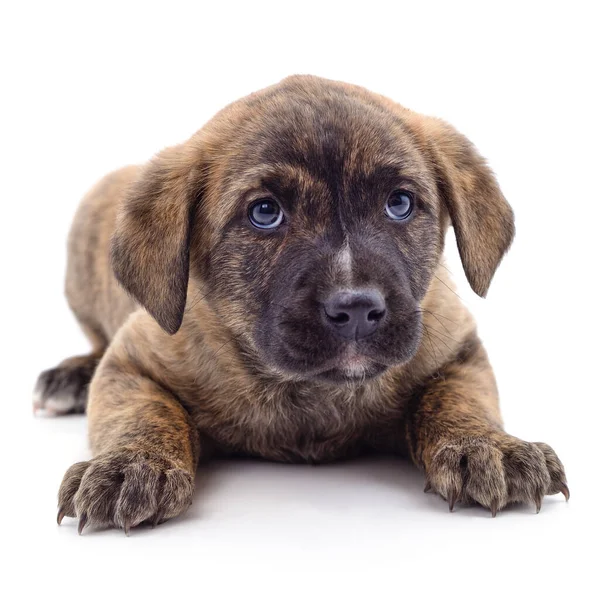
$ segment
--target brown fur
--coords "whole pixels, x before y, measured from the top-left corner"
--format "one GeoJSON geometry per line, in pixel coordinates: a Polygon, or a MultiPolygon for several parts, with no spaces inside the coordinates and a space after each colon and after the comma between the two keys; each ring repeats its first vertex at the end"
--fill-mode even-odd
{"type": "MultiPolygon", "coordinates": [[[[367,451],[406,454],[426,472],[428,485],[454,505],[455,501],[476,502],[495,511],[516,500],[540,503],[546,493],[567,492],[563,467],[549,445],[526,443],[503,432],[493,374],[469,313],[453,291],[442,260],[445,231],[453,224],[466,275],[475,292],[484,296],[514,233],[512,212],[489,169],[467,139],[443,122],[417,114],[361,88],[308,76],[293,77],[228,106],[187,142],[162,152],[143,168],[130,167],[109,175],[86,196],[74,221],[69,248],[67,297],[95,350],[81,365],[88,368],[104,353],[89,390],[88,416],[93,459],[69,468],[59,494],[60,515],[79,516],[81,529],[86,522],[128,528],[144,521],[158,522],[179,514],[189,505],[198,458],[215,453],[252,455],[280,461],[329,461],[367,451]],[[341,366],[346,355],[337,342],[319,352],[311,325],[311,309],[288,285],[321,284],[326,287],[387,281],[394,273],[404,282],[387,295],[399,314],[384,341],[369,340],[367,354],[382,363],[372,377],[325,381],[332,354],[339,346],[341,366]],[[419,213],[399,231],[380,220],[378,207],[370,207],[363,195],[376,194],[389,176],[419,196],[419,213]],[[293,196],[293,217],[286,232],[258,233],[245,221],[248,204],[268,187],[269,193],[293,196]],[[301,339],[307,354],[306,370],[281,357],[288,337],[301,339]],[[336,264],[335,252],[353,240],[353,279],[336,264]],[[271,324],[279,315],[285,323],[298,322],[288,336],[271,324]],[[312,282],[291,276],[309,259],[312,282]],[[391,269],[394,254],[401,254],[404,268],[391,269]],[[284,295],[285,303],[274,302],[273,295],[284,295]]],[[[48,379],[41,376],[37,406],[60,410],[48,379]]],[[[82,408],[86,393],[79,385],[75,410],[82,408]]]]}

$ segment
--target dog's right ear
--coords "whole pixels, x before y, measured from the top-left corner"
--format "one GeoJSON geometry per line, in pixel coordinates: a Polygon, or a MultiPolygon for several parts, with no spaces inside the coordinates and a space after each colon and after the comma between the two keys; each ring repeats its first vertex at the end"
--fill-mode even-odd
{"type": "Polygon", "coordinates": [[[175,334],[181,325],[185,308],[189,275],[190,242],[195,211],[201,192],[201,167],[197,154],[193,155],[189,147],[181,145],[162,151],[143,168],[138,178],[129,189],[121,205],[117,220],[116,229],[111,242],[111,260],[114,273],[119,282],[157,321],[168,334],[175,334]]]}

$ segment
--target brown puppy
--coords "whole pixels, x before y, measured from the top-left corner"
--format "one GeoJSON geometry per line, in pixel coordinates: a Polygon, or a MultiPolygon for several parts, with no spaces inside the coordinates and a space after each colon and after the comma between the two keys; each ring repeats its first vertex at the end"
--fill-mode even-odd
{"type": "Polygon", "coordinates": [[[147,166],[126,168],[106,177],[84,198],[70,236],[67,294],[72,309],[94,346],[91,355],[70,359],[40,377],[36,406],[62,413],[85,410],[90,378],[88,413],[93,459],[70,467],[59,492],[59,516],[78,516],[80,532],[86,523],[130,528],[144,521],[158,523],[182,513],[191,503],[197,461],[210,453],[252,455],[280,461],[329,461],[367,451],[405,454],[426,472],[426,485],[450,502],[477,502],[495,512],[511,502],[533,502],[539,510],[544,494],[568,493],[563,466],[549,445],[522,441],[503,432],[493,374],[469,313],[451,290],[442,259],[445,232],[452,223],[466,274],[474,291],[483,296],[514,234],[513,215],[491,172],[468,140],[442,121],[418,115],[362,88],[309,76],[295,76],[228,106],[187,142],[159,153],[147,166]]]}

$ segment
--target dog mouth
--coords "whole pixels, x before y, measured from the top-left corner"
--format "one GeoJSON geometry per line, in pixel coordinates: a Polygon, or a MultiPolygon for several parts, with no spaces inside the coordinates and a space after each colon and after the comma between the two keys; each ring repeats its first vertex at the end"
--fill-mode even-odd
{"type": "Polygon", "coordinates": [[[360,383],[378,376],[386,370],[388,366],[376,361],[372,358],[358,352],[354,345],[350,345],[338,356],[323,369],[318,370],[312,374],[312,379],[323,381],[327,383],[360,383]]]}
{"type": "Polygon", "coordinates": [[[361,383],[375,378],[383,373],[388,367],[380,364],[372,364],[368,367],[364,367],[360,372],[346,368],[333,368],[321,372],[312,377],[316,380],[322,381],[326,383],[361,383]]]}
{"type": "Polygon", "coordinates": [[[280,378],[293,381],[312,382],[336,384],[359,384],[373,379],[392,368],[403,364],[414,356],[420,342],[420,328],[414,317],[406,316],[393,323],[389,322],[383,330],[361,340],[343,339],[332,332],[327,334],[309,333],[310,327],[301,327],[294,319],[293,323],[285,320],[277,325],[277,333],[260,332],[256,343],[263,360],[267,365],[266,371],[280,378]]]}

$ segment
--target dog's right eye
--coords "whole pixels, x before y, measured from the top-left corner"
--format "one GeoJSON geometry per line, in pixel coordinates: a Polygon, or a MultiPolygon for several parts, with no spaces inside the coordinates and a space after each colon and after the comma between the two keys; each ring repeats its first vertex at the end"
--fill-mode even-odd
{"type": "Polygon", "coordinates": [[[261,229],[271,229],[279,226],[283,221],[283,212],[280,206],[275,200],[268,198],[263,198],[252,203],[249,208],[248,215],[250,220],[253,225],[261,229]]]}

